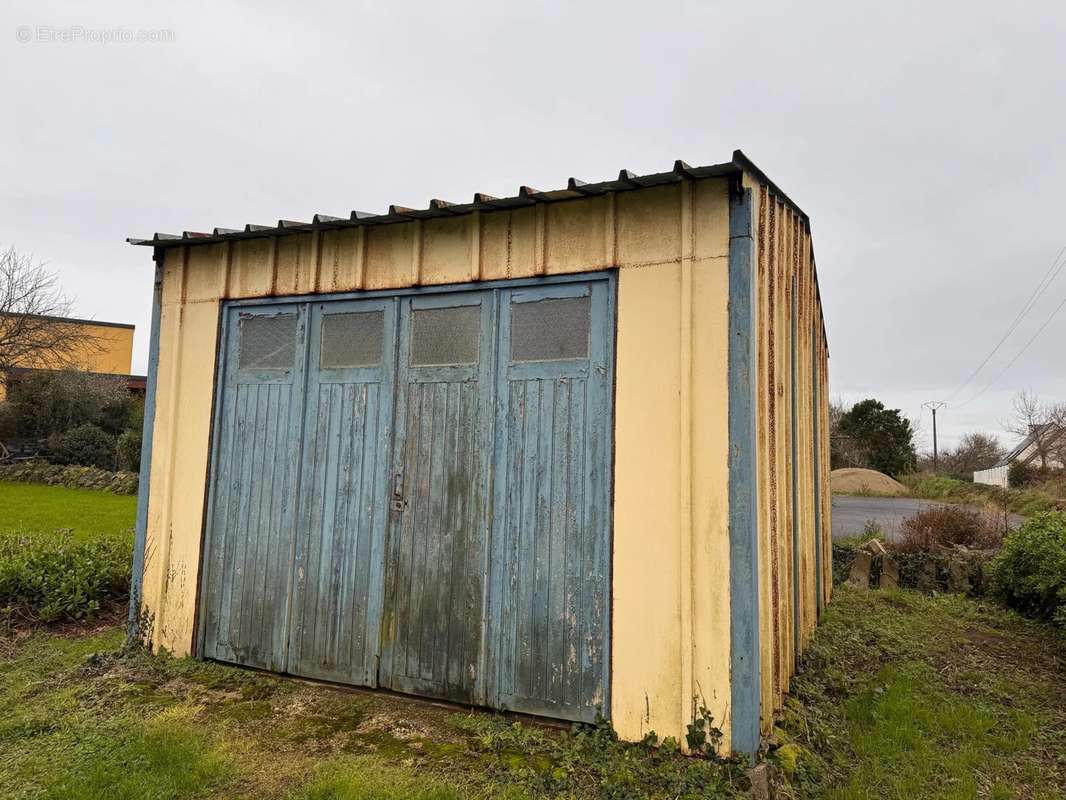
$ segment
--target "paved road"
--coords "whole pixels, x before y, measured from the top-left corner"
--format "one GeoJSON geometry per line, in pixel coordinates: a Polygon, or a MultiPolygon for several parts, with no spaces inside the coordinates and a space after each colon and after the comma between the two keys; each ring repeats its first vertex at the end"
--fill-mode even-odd
{"type": "MultiPolygon", "coordinates": [[[[834,495],[832,499],[832,534],[834,539],[845,538],[862,532],[867,522],[872,520],[878,523],[887,539],[892,540],[899,536],[901,520],[925,508],[938,505],[937,503],[921,499],[888,497],[869,497],[834,495]]],[[[1011,514],[1010,525],[1016,525],[1023,521],[1022,517],[1011,514]]]]}

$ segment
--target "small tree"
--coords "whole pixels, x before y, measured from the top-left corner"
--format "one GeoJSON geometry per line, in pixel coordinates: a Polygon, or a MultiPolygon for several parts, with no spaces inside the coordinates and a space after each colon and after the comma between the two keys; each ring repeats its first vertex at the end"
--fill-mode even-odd
{"type": "Polygon", "coordinates": [[[899,475],[915,469],[917,457],[913,442],[914,434],[912,425],[899,409],[886,409],[883,403],[874,399],[868,399],[855,404],[851,409],[840,416],[838,427],[839,436],[851,439],[856,447],[862,448],[866,454],[866,463],[862,465],[891,475],[899,475]]]}
{"type": "MultiPolygon", "coordinates": [[[[972,480],[974,472],[990,468],[1002,459],[1004,452],[996,436],[976,432],[965,434],[955,449],[946,449],[939,454],[939,470],[966,480],[972,480]]],[[[923,466],[930,465],[931,457],[923,457],[923,466]]]]}
{"type": "Polygon", "coordinates": [[[843,433],[841,427],[841,421],[849,411],[849,407],[841,400],[829,402],[830,451],[831,469],[854,467],[866,467],[869,462],[869,455],[867,445],[853,436],[843,433]]]}
{"type": "Polygon", "coordinates": [[[100,348],[100,341],[83,326],[73,325],[55,319],[70,316],[72,303],[59,289],[56,275],[46,270],[44,265],[10,247],[0,252],[0,374],[17,367],[48,369],[58,369],[74,366],[100,348]]]}

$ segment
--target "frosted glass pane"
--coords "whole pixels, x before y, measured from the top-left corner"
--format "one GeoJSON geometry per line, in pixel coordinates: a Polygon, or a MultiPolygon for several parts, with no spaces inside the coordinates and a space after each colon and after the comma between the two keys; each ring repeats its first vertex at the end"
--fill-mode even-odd
{"type": "Polygon", "coordinates": [[[481,309],[478,305],[448,308],[415,310],[412,315],[411,346],[411,366],[421,366],[473,364],[478,360],[481,309]]]}
{"type": "Polygon", "coordinates": [[[511,360],[516,362],[579,359],[587,358],[589,338],[589,297],[546,299],[534,302],[511,304],[511,360]]]}
{"type": "Polygon", "coordinates": [[[294,314],[272,316],[253,316],[245,317],[240,320],[239,335],[239,368],[244,369],[289,369],[295,365],[297,318],[294,314]]]}
{"type": "Polygon", "coordinates": [[[320,366],[324,368],[346,368],[376,366],[381,362],[383,339],[383,311],[355,313],[331,314],[324,315],[322,319],[320,366]]]}

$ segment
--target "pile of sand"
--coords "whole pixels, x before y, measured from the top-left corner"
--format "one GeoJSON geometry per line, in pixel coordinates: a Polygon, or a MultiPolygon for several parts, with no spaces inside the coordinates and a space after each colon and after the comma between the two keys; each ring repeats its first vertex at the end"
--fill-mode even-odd
{"type": "Polygon", "coordinates": [[[908,490],[904,485],[887,475],[874,470],[859,468],[844,468],[831,471],[831,489],[834,494],[853,494],[877,496],[896,496],[906,494],[908,490]]]}

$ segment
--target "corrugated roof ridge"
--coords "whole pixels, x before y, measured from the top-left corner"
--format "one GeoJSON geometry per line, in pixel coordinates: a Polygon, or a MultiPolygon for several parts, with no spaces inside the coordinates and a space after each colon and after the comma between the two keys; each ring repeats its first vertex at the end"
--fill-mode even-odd
{"type": "Polygon", "coordinates": [[[241,229],[216,227],[210,232],[184,231],[181,235],[157,232],[149,238],[130,237],[125,240],[131,244],[158,247],[167,247],[185,244],[203,244],[320,229],[330,229],[399,222],[407,220],[460,215],[478,210],[491,211],[527,206],[542,202],[554,202],[616,191],[628,191],[679,182],[684,179],[697,179],[729,175],[748,167],[764,180],[764,175],[745,156],[743,164],[737,161],[737,150],[731,162],[694,168],[681,160],[675,161],[672,170],[660,173],[638,174],[626,169],[619,170],[617,179],[591,183],[570,176],[565,188],[544,191],[522,184],[516,195],[502,198],[479,192],[475,193],[471,203],[455,203],[433,198],[425,210],[390,204],[386,213],[372,213],[353,210],[347,218],[316,213],[310,222],[279,220],[277,226],[247,224],[241,229]]]}

